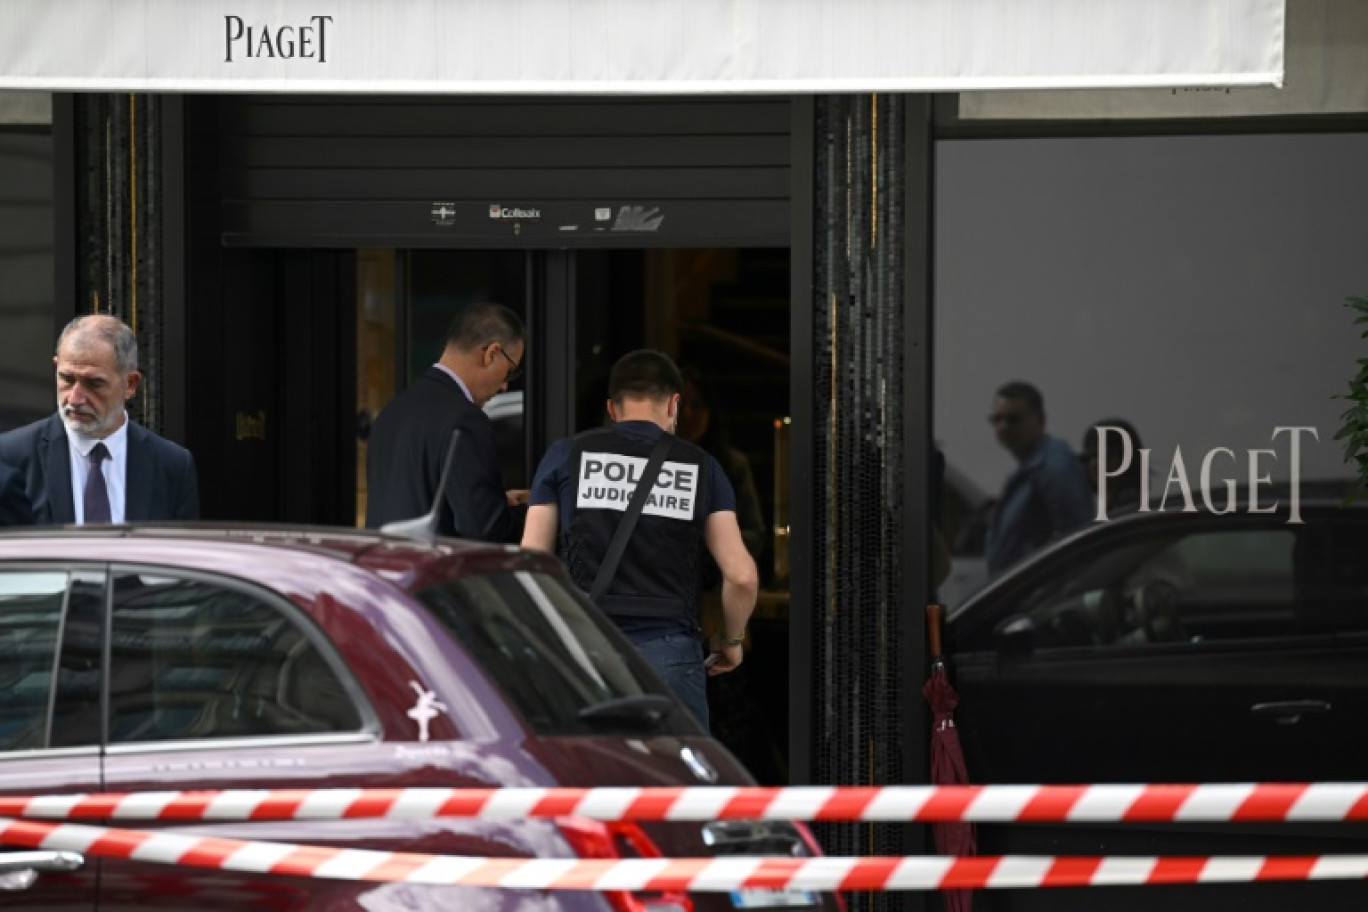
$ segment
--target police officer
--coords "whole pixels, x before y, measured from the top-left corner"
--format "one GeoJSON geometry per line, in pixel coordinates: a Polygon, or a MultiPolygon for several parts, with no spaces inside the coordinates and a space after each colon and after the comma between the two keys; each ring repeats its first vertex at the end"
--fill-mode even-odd
{"type": "Polygon", "coordinates": [[[758,572],[740,534],[733,488],[716,460],[700,448],[674,436],[683,381],[677,367],[663,351],[641,349],[623,356],[610,371],[607,409],[613,424],[555,442],[545,455],[534,478],[522,546],[554,553],[559,536],[562,554],[577,585],[589,591],[652,450],[665,433],[670,437],[664,461],[614,576],[598,604],[707,728],[706,676],[729,672],[740,666],[746,626],[758,594],[758,572]],[[707,665],[700,643],[696,609],[700,558],[705,546],[722,572],[723,625],[709,639],[707,665]]]}

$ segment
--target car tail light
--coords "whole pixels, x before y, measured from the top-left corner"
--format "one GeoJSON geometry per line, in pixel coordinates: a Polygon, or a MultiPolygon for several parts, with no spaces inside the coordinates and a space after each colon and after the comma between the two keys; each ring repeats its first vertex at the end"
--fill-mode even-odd
{"type": "MultiPolygon", "coordinates": [[[[580,818],[557,818],[556,824],[579,858],[662,858],[662,853],[636,823],[623,821],[603,822],[580,818]]],[[[693,912],[693,902],[683,891],[602,891],[605,899],[616,912],[693,912]]]]}

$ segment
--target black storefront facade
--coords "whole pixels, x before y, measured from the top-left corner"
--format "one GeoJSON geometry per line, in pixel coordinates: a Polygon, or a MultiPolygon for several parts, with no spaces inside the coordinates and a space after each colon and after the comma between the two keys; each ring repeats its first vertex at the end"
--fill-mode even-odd
{"type": "MultiPolygon", "coordinates": [[[[82,178],[59,186],[59,278],[59,322],[77,310],[110,308],[139,325],[149,378],[136,415],[196,452],[208,519],[353,525],[357,510],[359,442],[368,408],[356,383],[367,372],[363,335],[368,286],[388,286],[398,303],[387,371],[395,387],[425,358],[446,308],[477,293],[505,299],[523,312],[532,336],[524,398],[524,471],[550,441],[595,418],[583,390],[601,390],[602,363],[639,344],[668,346],[726,380],[726,406],[763,432],[752,453],[781,438],[787,448],[770,456],[766,520],[788,524],[787,577],[768,551],[771,626],[751,664],[767,674],[762,710],[786,714],[784,766],[764,771],[770,781],[863,783],[926,782],[928,718],[919,688],[927,673],[921,608],[928,598],[932,357],[937,144],[981,137],[1198,137],[1362,133],[1361,116],[1086,123],[968,123],[956,116],[953,96],[852,96],[584,98],[190,96],[58,96],[52,122],[61,173],[82,178]],[[725,291],[709,308],[669,310],[700,275],[725,291]],[[784,518],[776,513],[776,479],[787,485],[784,518]],[[792,420],[785,434],[768,427],[780,416],[792,420]]],[[[824,842],[835,855],[895,855],[929,849],[918,827],[830,827],[824,842]]]]}
{"type": "MultiPolygon", "coordinates": [[[[109,309],[137,325],[147,377],[134,417],[189,446],[197,457],[206,519],[354,525],[366,419],[374,413],[356,379],[368,373],[365,317],[376,287],[394,290],[380,387],[401,388],[415,364],[430,363],[449,309],[472,296],[499,298],[522,311],[529,328],[522,467],[532,466],[550,441],[596,420],[607,364],[643,343],[670,348],[710,374],[735,417],[733,437],[752,453],[770,527],[757,659],[760,713],[788,717],[770,730],[771,781],[864,783],[926,781],[923,605],[926,600],[930,407],[930,268],[932,96],[901,95],[672,97],[652,99],[166,95],[55,95],[53,125],[58,174],[58,323],[78,312],[109,309]],[[666,312],[710,283],[715,299],[666,312]]],[[[849,828],[826,836],[837,854],[895,854],[923,847],[912,827],[849,828]]]]}
{"type": "MultiPolygon", "coordinates": [[[[1037,91],[978,91],[966,82],[874,93],[869,79],[851,87],[681,95],[616,88],[550,96],[474,88],[393,93],[358,70],[310,95],[268,80],[227,89],[204,70],[170,67],[177,93],[159,94],[136,72],[87,95],[64,72],[50,81],[53,109],[58,327],[76,313],[111,310],[137,327],[145,375],[133,417],[192,448],[199,466],[206,520],[354,526],[363,507],[367,422],[434,354],[450,310],[476,300],[498,299],[520,310],[529,325],[528,369],[498,421],[517,419],[506,481],[523,485],[549,441],[597,422],[607,364],[628,348],[657,345],[704,372],[754,470],[768,525],[754,635],[740,717],[755,722],[742,757],[765,783],[891,784],[928,781],[927,633],[930,527],[951,509],[933,466],[936,446],[991,493],[1003,474],[982,411],[996,384],[1016,375],[1044,382],[1053,431],[1076,446],[1079,428],[1107,413],[1136,419],[1158,456],[1266,445],[1272,423],[1320,424],[1319,467],[1334,467],[1325,407],[1350,359],[1335,318],[1344,293],[1361,292],[1361,218],[1368,186],[1358,175],[1368,131],[1361,51],[1366,19],[1344,0],[1289,2],[1287,88],[1257,98],[1167,75],[1182,89],[1069,92],[1027,76],[1037,91]]],[[[929,854],[930,832],[910,825],[827,825],[818,833],[830,855],[929,854]]],[[[985,908],[1090,907],[1096,893],[992,891],[974,897],[985,908]]],[[[857,896],[856,908],[939,908],[939,898],[895,893],[857,896]]],[[[1146,899],[1149,890],[1102,897],[1122,909],[1146,899]]],[[[1166,30],[1169,50],[1199,26],[1166,30]]],[[[1265,13],[1281,3],[1248,0],[1265,13]]]]}
{"type": "MultiPolygon", "coordinates": [[[[957,118],[953,96],[893,95],[629,99],[59,95],[53,116],[60,184],[62,312],[110,308],[138,324],[150,376],[138,417],[190,446],[199,460],[207,518],[352,525],[356,513],[358,442],[366,410],[355,381],[366,372],[359,319],[374,281],[407,290],[388,373],[400,385],[436,326],[431,292],[474,272],[480,280],[461,292],[497,294],[522,309],[532,334],[525,393],[525,462],[593,416],[582,389],[600,387],[596,360],[640,344],[672,344],[731,382],[728,403],[738,415],[777,372],[784,381],[766,416],[791,418],[785,451],[771,456],[770,478],[787,482],[788,577],[771,570],[770,588],[782,591],[782,661],[755,662],[784,680],[765,700],[786,712],[787,781],[875,784],[926,781],[925,640],[921,609],[927,598],[935,279],[936,146],[948,140],[1362,135],[1362,116],[975,124],[957,118]],[[716,279],[739,313],[667,314],[669,289],[686,289],[694,274],[716,279]]],[[[832,827],[822,838],[832,854],[915,854],[931,844],[915,827],[832,827]]],[[[909,901],[882,895],[872,905],[909,901]]]]}
{"type": "MultiPolygon", "coordinates": [[[[960,128],[952,91],[1281,84],[1283,5],[1277,0],[1080,4],[1067,0],[967,7],[930,0],[894,4],[758,3],[541,4],[474,3],[351,4],[331,12],[245,2],[240,22],[330,19],[327,64],[302,52],[247,60],[232,53],[232,17],[165,0],[139,0],[104,18],[68,1],[16,3],[31,28],[0,33],[5,88],[53,90],[57,323],[83,312],[112,310],[137,328],[146,378],[133,415],[196,453],[206,519],[354,525],[366,422],[432,351],[445,309],[490,296],[521,309],[531,332],[519,456],[525,473],[551,440],[594,421],[604,364],[642,343],[663,346],[711,374],[755,470],[771,524],[763,615],[776,639],[757,637],[748,666],[768,669],[764,717],[784,717],[782,779],[795,783],[914,784],[927,781],[926,632],[932,483],[936,143],[960,128]]],[[[920,827],[844,825],[820,834],[835,855],[916,855],[930,844],[920,827]]],[[[879,893],[868,906],[925,904],[925,899],[879,893]]]]}

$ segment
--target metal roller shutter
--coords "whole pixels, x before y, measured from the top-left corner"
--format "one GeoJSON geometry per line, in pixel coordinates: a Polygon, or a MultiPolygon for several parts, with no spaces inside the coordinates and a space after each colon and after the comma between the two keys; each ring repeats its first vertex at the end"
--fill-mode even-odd
{"type": "Polygon", "coordinates": [[[243,96],[222,98],[219,108],[222,237],[225,245],[263,247],[605,247],[788,246],[791,101],[781,97],[713,99],[367,98],[243,96]]]}

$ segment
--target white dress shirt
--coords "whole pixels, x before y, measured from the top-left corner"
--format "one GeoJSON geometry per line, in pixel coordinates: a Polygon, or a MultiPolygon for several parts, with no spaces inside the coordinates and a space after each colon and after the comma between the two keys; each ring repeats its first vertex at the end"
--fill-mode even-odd
{"type": "Polygon", "coordinates": [[[467,398],[473,403],[473,397],[465,382],[456,374],[452,370],[440,363],[436,363],[432,366],[445,373],[455,381],[467,398]]]}
{"type": "Polygon", "coordinates": [[[111,522],[117,524],[125,522],[127,454],[128,450],[128,419],[126,413],[124,420],[116,431],[102,439],[89,438],[79,434],[64,424],[69,444],[72,491],[76,523],[84,525],[84,491],[90,469],[89,454],[97,443],[104,443],[109,454],[108,458],[102,461],[100,467],[106,483],[110,506],[111,522]]]}

